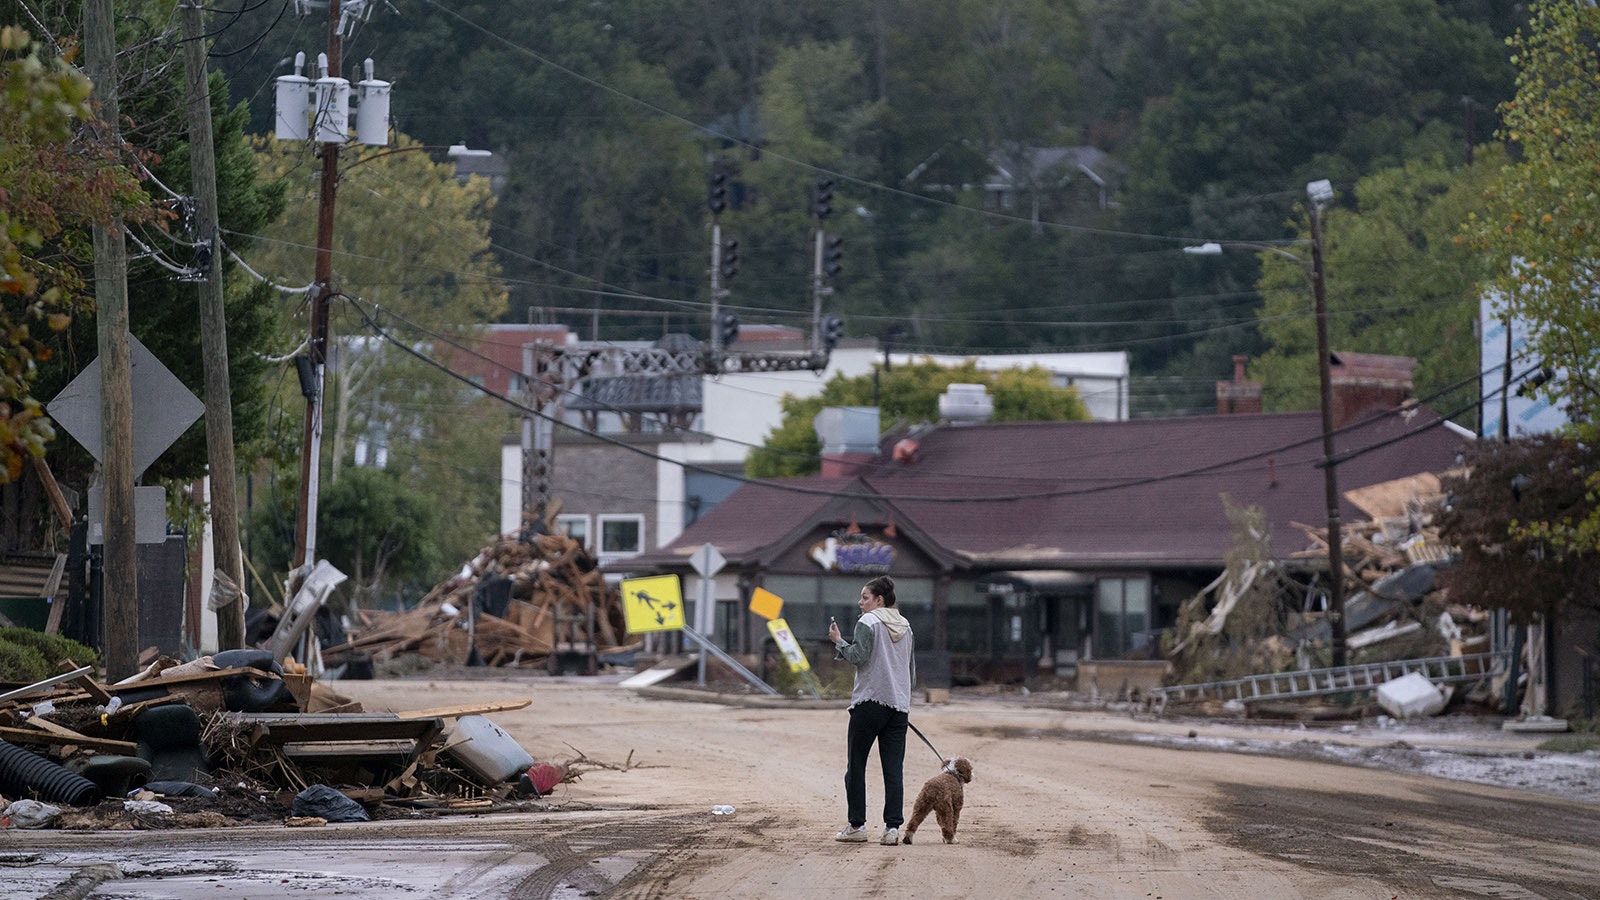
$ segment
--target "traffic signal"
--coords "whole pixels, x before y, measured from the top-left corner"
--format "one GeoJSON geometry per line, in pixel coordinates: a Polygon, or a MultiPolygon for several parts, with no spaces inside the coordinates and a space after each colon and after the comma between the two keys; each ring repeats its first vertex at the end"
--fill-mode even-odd
{"type": "Polygon", "coordinates": [[[717,325],[721,347],[727,347],[737,341],[739,335],[740,325],[739,317],[731,312],[722,312],[718,318],[717,325]]]}
{"type": "Polygon", "coordinates": [[[842,236],[832,235],[826,237],[823,264],[823,275],[830,280],[839,275],[842,270],[842,264],[844,240],[842,236]]]}
{"type": "Polygon", "coordinates": [[[844,328],[841,317],[831,315],[824,318],[822,324],[822,340],[825,347],[830,350],[837,346],[843,336],[844,328]]]}
{"type": "Polygon", "coordinates": [[[724,280],[732,279],[738,273],[739,257],[739,242],[737,238],[729,236],[724,238],[720,258],[720,273],[724,280]]]}
{"type": "Polygon", "coordinates": [[[816,218],[821,219],[828,217],[833,212],[834,182],[831,178],[822,177],[817,179],[814,186],[813,203],[813,211],[816,218]]]}
{"type": "Polygon", "coordinates": [[[727,208],[727,188],[728,176],[721,162],[713,163],[708,180],[708,207],[713,214],[719,214],[727,208]]]}

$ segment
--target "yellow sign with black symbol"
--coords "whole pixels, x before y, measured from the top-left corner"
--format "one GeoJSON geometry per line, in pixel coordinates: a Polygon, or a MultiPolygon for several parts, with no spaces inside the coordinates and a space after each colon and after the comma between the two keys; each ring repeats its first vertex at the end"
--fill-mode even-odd
{"type": "Polygon", "coordinates": [[[767,622],[767,627],[791,672],[810,672],[808,659],[785,619],[775,618],[767,622]]]}
{"type": "Polygon", "coordinates": [[[686,623],[680,578],[676,574],[623,580],[620,584],[627,630],[634,634],[683,629],[686,623]]]}

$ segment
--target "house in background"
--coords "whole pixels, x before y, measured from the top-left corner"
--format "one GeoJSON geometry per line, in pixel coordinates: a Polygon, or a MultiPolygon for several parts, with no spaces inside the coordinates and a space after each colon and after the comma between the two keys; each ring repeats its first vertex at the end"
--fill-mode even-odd
{"type": "MultiPolygon", "coordinates": [[[[1153,635],[1176,620],[1178,605],[1218,576],[1234,543],[1223,500],[1264,511],[1276,554],[1286,566],[1303,569],[1308,564],[1291,556],[1307,543],[1294,523],[1326,520],[1319,412],[1112,421],[949,425],[887,443],[870,459],[842,459],[823,476],[744,485],[670,544],[630,561],[631,571],[681,574],[687,597],[698,596],[698,580],[688,562],[694,551],[709,542],[730,562],[714,581],[716,640],[732,652],[757,652],[765,631],[745,606],[754,587],[761,586],[785,599],[784,614],[795,634],[812,639],[824,634],[830,616],[852,622],[859,585],[880,572],[893,576],[931,680],[943,673],[989,679],[1055,675],[1106,688],[1152,678],[1153,635]]],[[[1404,406],[1393,395],[1339,423],[1337,449],[1372,448],[1338,466],[1340,489],[1351,490],[1451,468],[1472,436],[1419,406],[1404,406]]],[[[1346,499],[1341,506],[1348,521],[1360,520],[1359,510],[1346,499]]]]}

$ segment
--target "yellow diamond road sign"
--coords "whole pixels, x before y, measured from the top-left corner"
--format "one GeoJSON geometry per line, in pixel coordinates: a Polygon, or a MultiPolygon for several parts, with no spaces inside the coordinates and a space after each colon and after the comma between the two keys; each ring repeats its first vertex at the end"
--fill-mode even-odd
{"type": "Polygon", "coordinates": [[[678,575],[664,575],[624,580],[620,584],[627,630],[634,634],[682,629],[686,625],[683,605],[681,585],[678,575]]]}

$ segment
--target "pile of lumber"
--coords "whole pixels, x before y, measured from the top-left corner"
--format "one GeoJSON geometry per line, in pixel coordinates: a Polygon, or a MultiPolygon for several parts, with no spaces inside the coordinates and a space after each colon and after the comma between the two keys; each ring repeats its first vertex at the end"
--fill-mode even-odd
{"type": "Polygon", "coordinates": [[[291,824],[322,824],[294,818],[303,794],[321,785],[327,797],[341,794],[365,808],[357,818],[411,817],[420,811],[473,813],[525,808],[560,782],[574,780],[580,772],[559,763],[540,764],[546,785],[521,778],[534,758],[484,715],[523,709],[533,701],[525,697],[397,712],[370,712],[311,678],[246,666],[219,666],[220,655],[182,663],[164,656],[135,677],[111,684],[96,680],[93,668],[63,660],[61,674],[27,685],[0,684],[0,830],[7,809],[35,814],[40,827],[105,829],[195,827],[278,820],[291,824]],[[257,686],[283,681],[277,699],[267,702],[267,692],[226,687],[243,679],[257,686]],[[124,802],[130,799],[160,807],[141,810],[124,802]]]}
{"type": "Polygon", "coordinates": [[[434,587],[414,608],[403,612],[360,610],[353,613],[348,642],[322,650],[330,666],[359,653],[380,661],[414,653],[435,662],[465,664],[479,660],[490,666],[544,666],[555,653],[577,652],[591,657],[627,651],[620,594],[606,583],[603,572],[580,543],[559,532],[522,539],[508,534],[484,549],[456,575],[434,587]]]}

